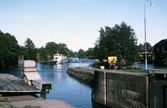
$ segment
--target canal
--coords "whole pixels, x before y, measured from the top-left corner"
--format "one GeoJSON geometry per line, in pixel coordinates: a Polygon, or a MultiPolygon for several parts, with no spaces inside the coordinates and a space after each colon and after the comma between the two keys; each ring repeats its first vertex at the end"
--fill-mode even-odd
{"type": "Polygon", "coordinates": [[[40,64],[42,63],[37,63],[37,69],[39,73],[42,78],[43,79],[47,81],[52,83],[52,89],[48,95],[47,93],[46,99],[54,99],[52,98],[60,99],[67,102],[72,105],[78,108],[92,108],[91,96],[91,92],[92,90],[90,86],[86,85],[85,84],[80,82],[69,76],[66,72],[69,66],[77,66],[79,65],[84,67],[88,67],[90,63],[71,63],[59,65],[54,65],[51,63],[46,63],[40,64]]]}
{"type": "MultiPolygon", "coordinates": [[[[89,67],[89,63],[90,64],[93,62],[88,60],[81,63],[79,62],[68,63],[60,65],[55,65],[52,63],[37,63],[37,70],[43,80],[47,81],[52,83],[52,89],[49,94],[46,95],[46,99],[59,99],[65,101],[70,104],[76,107],[77,108],[93,108],[92,104],[91,95],[92,90],[91,86],[85,84],[69,76],[66,72],[69,66],[74,66],[89,67]]],[[[22,77],[21,73],[16,69],[17,70],[9,70],[5,72],[13,74],[19,77],[22,77]]],[[[159,68],[156,66],[154,66],[150,64],[148,64],[148,69],[150,69],[159,68]]],[[[143,64],[139,64],[140,67],[144,68],[146,66],[143,64]]]]}

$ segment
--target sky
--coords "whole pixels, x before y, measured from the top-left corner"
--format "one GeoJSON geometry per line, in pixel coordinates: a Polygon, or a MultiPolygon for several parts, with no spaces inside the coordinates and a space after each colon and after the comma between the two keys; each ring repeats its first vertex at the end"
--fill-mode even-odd
{"type": "Polygon", "coordinates": [[[87,50],[90,48],[94,47],[94,44],[100,35],[99,32],[100,28],[105,26],[114,27],[115,23],[120,25],[123,21],[129,26],[131,26],[134,30],[139,43],[145,43],[144,26],[144,6],[146,14],[145,16],[146,20],[146,41],[150,43],[153,46],[158,42],[163,39],[167,39],[167,0],[152,0],[153,6],[150,6],[150,0],[145,4],[146,0],[0,0],[0,30],[5,33],[9,33],[14,36],[17,40],[19,45],[24,46],[25,39],[29,38],[33,41],[34,45],[38,48],[45,47],[46,43],[50,42],[61,43],[65,43],[70,50],[77,51],[80,49],[87,50]]]}

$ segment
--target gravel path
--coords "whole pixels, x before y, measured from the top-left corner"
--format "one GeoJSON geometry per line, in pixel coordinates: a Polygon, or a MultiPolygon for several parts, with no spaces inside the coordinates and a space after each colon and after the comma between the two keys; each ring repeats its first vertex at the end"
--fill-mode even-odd
{"type": "Polygon", "coordinates": [[[50,99],[46,100],[42,98],[38,98],[31,95],[27,95],[13,96],[1,96],[1,93],[0,95],[0,108],[12,108],[10,107],[11,105],[15,108],[75,108],[75,107],[71,105],[66,102],[59,99],[50,99]],[[27,106],[31,106],[32,107],[27,107],[27,106]]]}
{"type": "Polygon", "coordinates": [[[48,100],[33,100],[19,101],[11,102],[11,105],[18,108],[22,108],[29,105],[32,106],[40,106],[42,108],[75,108],[75,107],[61,100],[57,99],[50,99],[48,100]]]}
{"type": "MultiPolygon", "coordinates": [[[[1,95],[0,93],[0,108],[12,108],[10,107],[11,105],[17,108],[26,108],[24,107],[27,106],[33,106],[31,107],[29,108],[34,108],[35,105],[36,106],[39,106],[37,107],[35,107],[35,108],[41,107],[39,108],[75,108],[75,107],[71,105],[64,101],[57,99],[50,99],[46,100],[42,98],[38,98],[34,96],[30,95],[22,95],[24,94],[20,95],[16,94],[14,96],[14,92],[12,95],[5,93],[8,95],[1,95]]],[[[11,80],[23,80],[21,79],[16,77],[16,76],[8,74],[0,74],[0,79],[9,78],[11,80]]],[[[30,107],[26,107],[27,108],[28,108],[30,107]]],[[[5,94],[4,92],[3,94],[5,94]]]]}

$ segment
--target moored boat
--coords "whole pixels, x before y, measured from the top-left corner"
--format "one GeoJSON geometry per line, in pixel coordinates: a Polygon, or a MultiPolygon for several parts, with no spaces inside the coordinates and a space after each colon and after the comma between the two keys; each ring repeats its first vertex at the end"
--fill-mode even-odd
{"type": "Polygon", "coordinates": [[[67,62],[67,56],[66,56],[62,54],[57,54],[59,53],[53,55],[53,62],[56,64],[62,64],[67,62]]]}

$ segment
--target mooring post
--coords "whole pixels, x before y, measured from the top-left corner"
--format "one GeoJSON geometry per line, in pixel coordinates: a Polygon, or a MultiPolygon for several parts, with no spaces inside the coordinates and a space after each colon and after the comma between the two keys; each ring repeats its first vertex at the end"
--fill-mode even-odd
{"type": "Polygon", "coordinates": [[[46,91],[47,90],[43,89],[41,91],[41,97],[45,99],[46,99],[46,91]]]}

